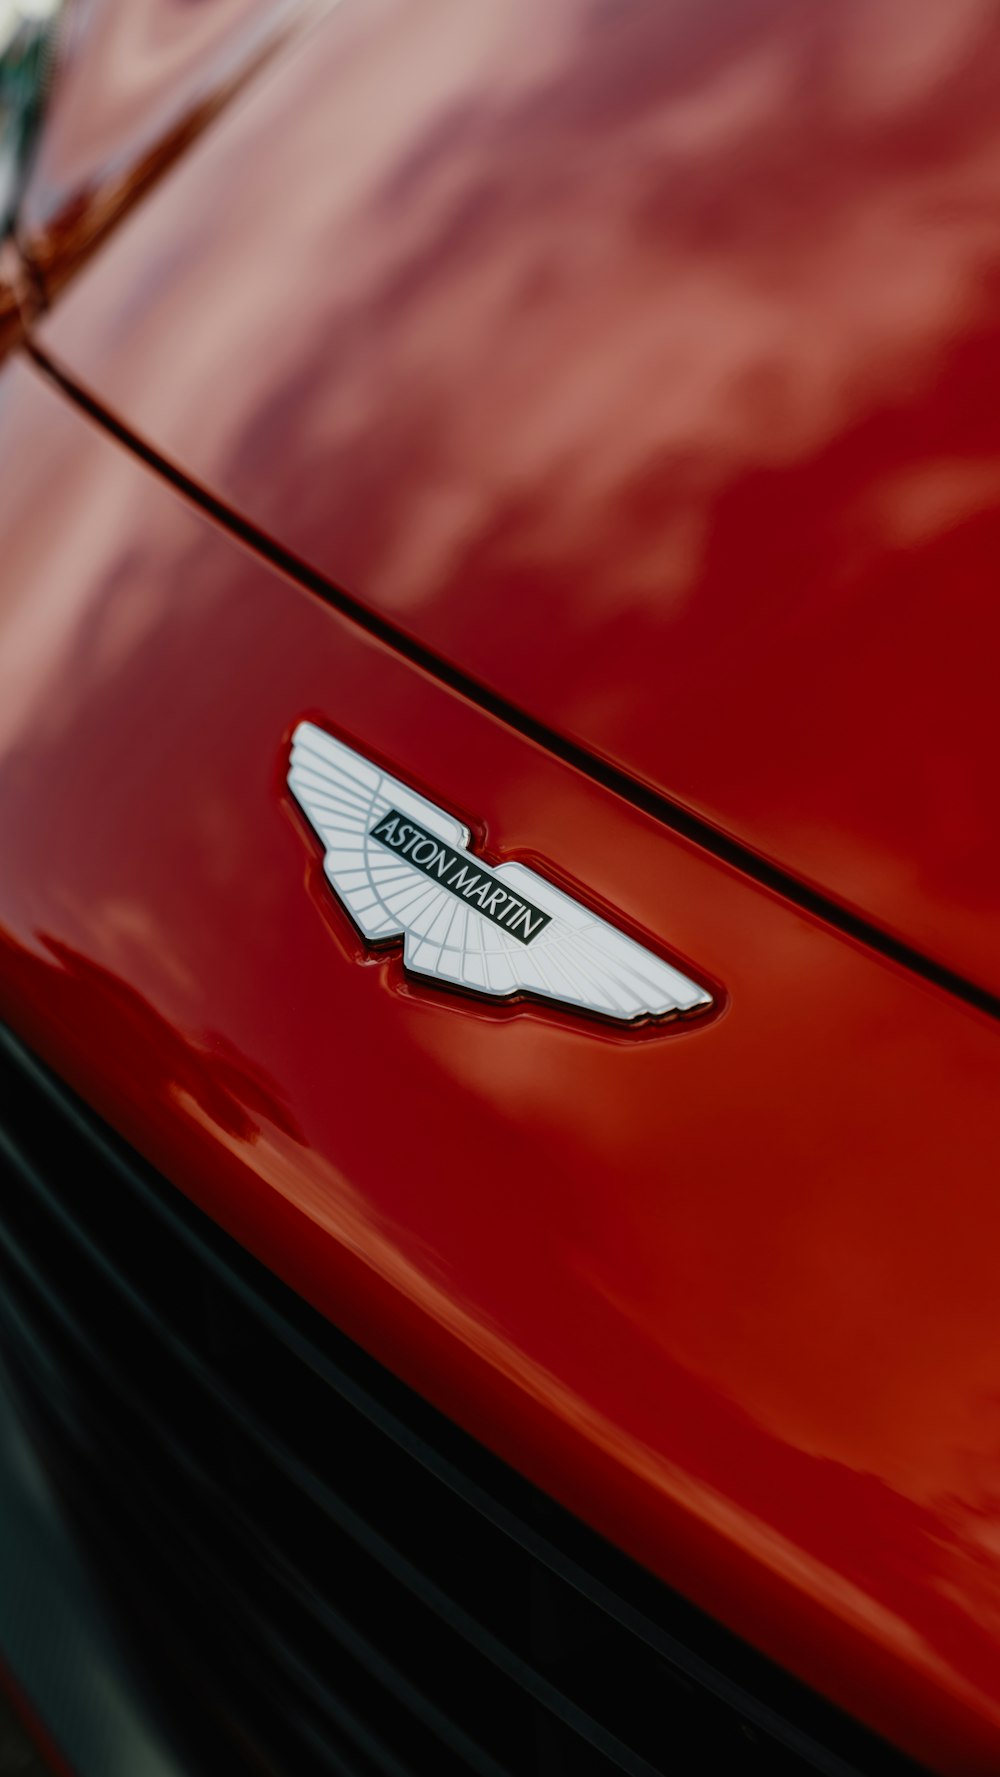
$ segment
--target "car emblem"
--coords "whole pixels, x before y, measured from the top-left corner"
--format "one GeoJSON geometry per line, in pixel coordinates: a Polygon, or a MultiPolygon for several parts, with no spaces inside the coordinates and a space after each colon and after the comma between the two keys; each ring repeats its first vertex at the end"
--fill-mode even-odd
{"type": "Polygon", "coordinates": [[[325,847],[324,870],[330,884],[364,937],[374,946],[402,937],[405,968],[446,986],[500,998],[527,994],[620,1021],[674,1016],[709,1009],[712,997],[701,987],[532,870],[512,860],[491,867],[470,851],[470,831],[457,820],[309,721],[295,728],[287,785],[325,847]]]}

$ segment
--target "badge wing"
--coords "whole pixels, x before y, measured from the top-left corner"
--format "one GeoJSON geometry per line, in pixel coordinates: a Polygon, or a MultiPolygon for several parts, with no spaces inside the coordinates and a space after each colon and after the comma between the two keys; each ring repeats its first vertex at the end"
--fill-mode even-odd
{"type": "Polygon", "coordinates": [[[705,990],[527,867],[513,862],[488,867],[469,850],[470,833],[462,824],[313,724],[303,721],[294,732],[288,786],[325,847],[324,873],[361,932],[374,944],[403,936],[405,965],[411,971],[449,985],[503,998],[524,992],[622,1021],[707,1009],[712,1000],[705,990]],[[549,915],[547,925],[527,944],[481,913],[478,908],[372,837],[372,829],[392,810],[408,817],[508,890],[549,915]]]}

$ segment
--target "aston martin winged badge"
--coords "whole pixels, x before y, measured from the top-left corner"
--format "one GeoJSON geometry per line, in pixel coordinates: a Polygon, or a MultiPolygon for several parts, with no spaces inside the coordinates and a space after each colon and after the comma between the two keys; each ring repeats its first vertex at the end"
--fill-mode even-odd
{"type": "Polygon", "coordinates": [[[512,860],[491,867],[470,850],[471,834],[460,822],[310,722],[302,722],[295,728],[287,784],[325,848],[325,877],[366,939],[374,946],[402,936],[405,968],[440,984],[500,998],[526,993],[623,1022],[708,1009],[712,999],[704,989],[530,869],[512,860]]]}

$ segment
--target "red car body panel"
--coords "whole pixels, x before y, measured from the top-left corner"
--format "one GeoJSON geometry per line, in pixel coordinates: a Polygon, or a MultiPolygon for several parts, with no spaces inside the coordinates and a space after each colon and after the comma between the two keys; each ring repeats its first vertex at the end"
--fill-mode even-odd
{"type": "Polygon", "coordinates": [[[145,191],[289,39],[308,24],[318,9],[308,0],[217,0],[195,7],[180,0],[74,0],[59,23],[58,46],[45,122],[18,217],[18,228],[31,241],[35,271],[53,291],[145,191]]]}
{"type": "Polygon", "coordinates": [[[81,415],[23,359],[10,361],[0,383],[0,521],[5,567],[0,604],[0,1016],[212,1216],[392,1368],[559,1499],[766,1651],[919,1756],[952,1773],[996,1769],[1000,1758],[1000,1575],[997,1562],[1000,1166],[994,1021],[795,908],[477,707],[261,560],[81,415]],[[693,1024],[625,1032],[537,1005],[492,1006],[407,979],[397,955],[369,955],[322,879],[320,850],[284,787],[290,731],[307,714],[471,822],[489,858],[523,857],[719,988],[719,1011],[693,1024]]]}
{"type": "Polygon", "coordinates": [[[323,574],[501,695],[974,983],[1000,994],[1000,826],[993,817],[998,760],[995,696],[1000,406],[992,395],[1000,368],[1000,32],[984,0],[848,0],[832,8],[762,0],[737,7],[686,0],[610,11],[580,0],[471,9],[461,0],[343,5],[210,132],[60,302],[39,335],[47,351],[137,433],[323,574]]]}

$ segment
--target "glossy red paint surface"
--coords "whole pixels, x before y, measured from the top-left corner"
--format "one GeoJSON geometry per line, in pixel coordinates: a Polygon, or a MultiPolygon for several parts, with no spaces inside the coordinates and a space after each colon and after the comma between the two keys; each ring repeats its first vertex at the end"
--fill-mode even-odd
{"type": "Polygon", "coordinates": [[[1000,32],[994,0],[676,1],[619,8],[580,0],[470,8],[463,0],[345,0],[310,42],[216,127],[57,305],[40,335],[48,350],[145,437],[331,578],[497,690],[976,982],[1000,991],[1000,824],[996,819],[1000,400],[1000,32]]]}
{"type": "Polygon", "coordinates": [[[60,23],[51,92],[18,225],[42,279],[54,289],[107,232],[136,198],[267,63],[278,49],[322,10],[318,0],[210,0],[196,5],[184,0],[70,0],[60,23]]]}
{"type": "Polygon", "coordinates": [[[352,1335],[549,1491],[768,1652],[921,1756],[956,1774],[995,1770],[1000,1762],[1000,1360],[998,1030],[989,1019],[795,911],[419,671],[235,543],[71,408],[20,360],[0,378],[0,836],[0,1014],[175,1181],[352,1335]],[[368,957],[323,883],[319,851],[284,789],[289,733],[306,713],[479,826],[490,857],[526,857],[725,990],[722,1014],[699,1025],[627,1034],[537,1007],[495,1008],[406,980],[397,957],[368,957]]]}

